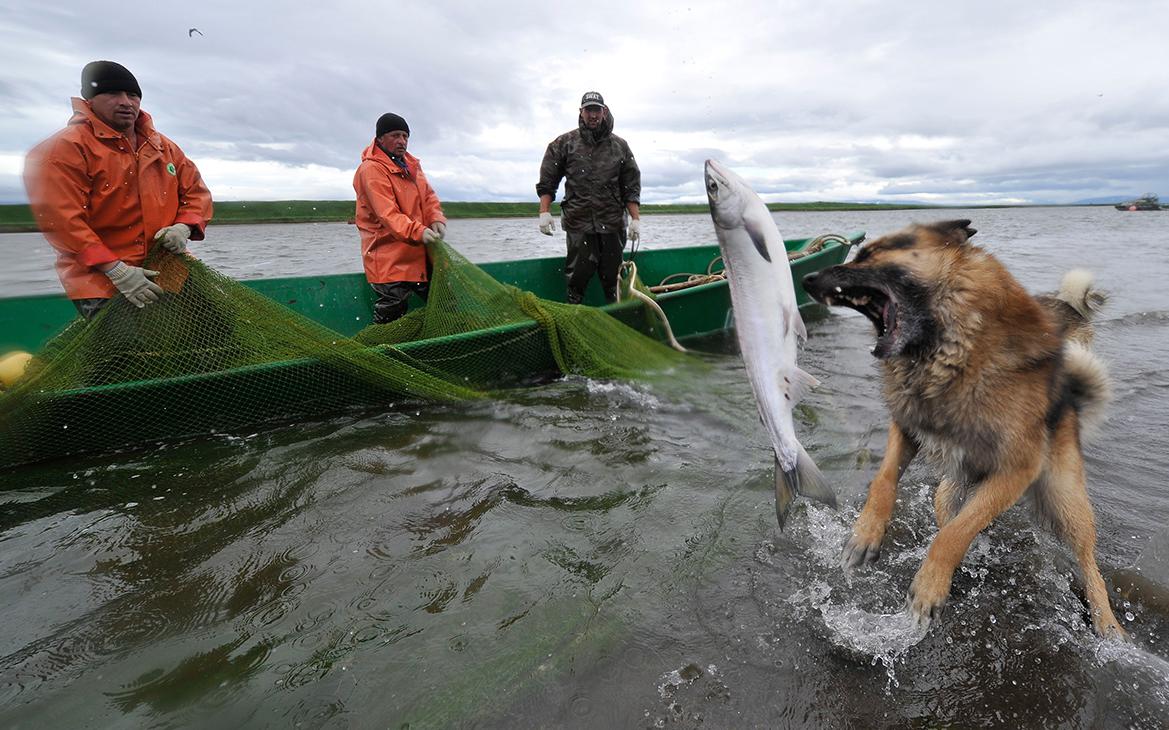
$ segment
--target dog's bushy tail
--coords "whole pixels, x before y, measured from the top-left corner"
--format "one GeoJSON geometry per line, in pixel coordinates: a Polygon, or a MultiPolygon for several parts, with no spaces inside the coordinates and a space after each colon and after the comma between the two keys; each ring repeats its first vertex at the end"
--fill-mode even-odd
{"type": "Polygon", "coordinates": [[[1055,319],[1062,334],[1066,339],[1076,341],[1086,346],[1090,346],[1094,335],[1091,320],[1107,300],[1107,296],[1093,287],[1093,274],[1083,269],[1075,269],[1067,272],[1062,279],[1059,291],[1055,296],[1046,295],[1036,298],[1055,319]]]}
{"type": "Polygon", "coordinates": [[[1065,342],[1064,357],[1064,366],[1072,396],[1073,405],[1077,411],[1081,430],[1081,439],[1088,442],[1095,435],[1104,419],[1107,407],[1112,398],[1112,387],[1107,367],[1087,346],[1076,340],[1069,340],[1065,342]]]}
{"type": "Polygon", "coordinates": [[[1096,432],[1104,419],[1107,406],[1112,397],[1112,389],[1107,367],[1090,349],[1093,336],[1091,321],[1107,300],[1107,294],[1094,288],[1094,278],[1091,272],[1083,269],[1072,269],[1064,275],[1056,298],[1074,310],[1075,314],[1064,318],[1066,337],[1064,355],[1065,370],[1071,390],[1074,405],[1078,413],[1082,440],[1089,440],[1096,432]]]}
{"type": "Polygon", "coordinates": [[[1082,269],[1073,269],[1066,273],[1061,282],[1057,298],[1071,306],[1084,319],[1090,321],[1094,315],[1107,302],[1107,295],[1093,287],[1094,279],[1092,272],[1082,269]]]}

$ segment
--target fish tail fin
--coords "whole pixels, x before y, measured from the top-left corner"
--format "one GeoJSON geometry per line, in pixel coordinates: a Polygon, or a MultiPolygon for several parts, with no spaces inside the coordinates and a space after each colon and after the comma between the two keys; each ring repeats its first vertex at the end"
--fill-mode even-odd
{"type": "Polygon", "coordinates": [[[797,471],[799,475],[799,493],[807,497],[821,502],[833,508],[837,508],[837,502],[835,494],[828,482],[806,450],[800,445],[797,463],[797,471]]]}
{"type": "Polygon", "coordinates": [[[775,482],[775,506],[777,519],[780,530],[784,528],[786,517],[799,490],[799,473],[797,468],[789,471],[783,469],[776,457],[774,478],[775,482]]]}
{"type": "Polygon", "coordinates": [[[812,459],[801,445],[794,469],[784,470],[776,457],[775,462],[775,493],[777,518],[781,531],[784,525],[786,517],[797,494],[819,501],[835,509],[837,505],[836,497],[829,484],[812,459]]]}
{"type": "Polygon", "coordinates": [[[811,389],[821,384],[820,381],[810,374],[798,367],[794,367],[784,376],[784,380],[790,383],[788,392],[793,406],[802,401],[811,389]]]}

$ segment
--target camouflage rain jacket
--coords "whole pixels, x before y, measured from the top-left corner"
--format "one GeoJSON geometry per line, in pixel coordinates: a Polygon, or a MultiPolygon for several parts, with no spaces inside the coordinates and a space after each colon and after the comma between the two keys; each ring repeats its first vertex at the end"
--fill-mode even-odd
{"type": "Polygon", "coordinates": [[[561,180],[566,178],[565,193],[561,206],[562,212],[561,225],[565,231],[600,232],[623,231],[626,203],[640,203],[640,171],[629,146],[624,139],[613,134],[613,117],[609,112],[597,130],[589,130],[578,117],[578,128],[559,136],[548,145],[540,169],[540,178],[536,188],[538,196],[549,195],[554,199],[561,180]]]}

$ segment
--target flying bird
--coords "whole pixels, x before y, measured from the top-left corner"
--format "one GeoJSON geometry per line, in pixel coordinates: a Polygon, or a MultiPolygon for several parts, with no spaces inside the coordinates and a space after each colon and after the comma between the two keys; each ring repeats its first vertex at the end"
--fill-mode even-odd
{"type": "Polygon", "coordinates": [[[188,31],[188,35],[189,37],[193,37],[193,35],[197,33],[201,36],[205,35],[204,34],[196,28],[190,28],[188,31]]]}

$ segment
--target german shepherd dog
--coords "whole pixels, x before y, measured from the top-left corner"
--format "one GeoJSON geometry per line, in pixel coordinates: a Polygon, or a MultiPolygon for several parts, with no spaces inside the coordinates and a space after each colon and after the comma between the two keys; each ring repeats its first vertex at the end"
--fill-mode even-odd
{"type": "Polygon", "coordinates": [[[1073,548],[1085,583],[1088,606],[1095,631],[1102,636],[1126,636],[1110,608],[1106,588],[1095,560],[1095,519],[1086,491],[1080,435],[1100,419],[1111,392],[1106,367],[1090,352],[1092,314],[1104,300],[1085,271],[1068,272],[1056,297],[1032,297],[993,255],[967,241],[976,232],[966,219],[912,227],[878,239],[860,249],[852,261],[805,277],[804,289],[820,303],[854,308],[872,321],[878,335],[872,353],[881,363],[884,396],[891,414],[886,451],[841,558],[847,570],[876,560],[893,510],[898,479],[919,451],[932,460],[942,473],[933,501],[939,530],[908,591],[907,608],[923,628],[939,615],[950,592],[953,574],[977,534],[1026,494],[1038,520],[1073,548]]]}

